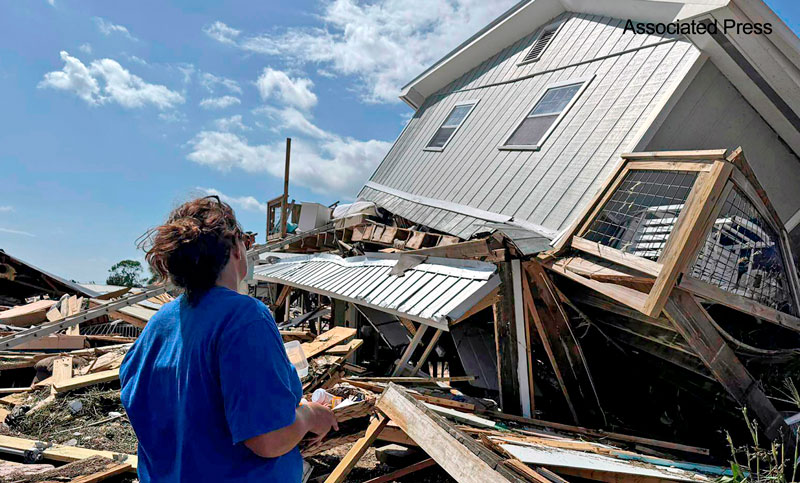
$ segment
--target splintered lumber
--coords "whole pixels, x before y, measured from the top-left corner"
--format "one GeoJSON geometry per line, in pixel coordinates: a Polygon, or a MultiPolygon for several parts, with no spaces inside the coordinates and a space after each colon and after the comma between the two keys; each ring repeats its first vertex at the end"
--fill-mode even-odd
{"type": "Polygon", "coordinates": [[[74,377],[59,384],[59,383],[54,384],[53,387],[56,393],[62,393],[92,385],[114,381],[119,379],[119,369],[115,369],[113,370],[106,371],[74,377]]]}
{"type": "Polygon", "coordinates": [[[0,324],[22,327],[27,327],[47,320],[47,311],[58,302],[51,300],[41,300],[32,303],[15,307],[6,311],[0,312],[0,324]]]}
{"type": "Polygon", "coordinates": [[[667,317],[695,351],[709,370],[737,403],[745,405],[754,413],[767,437],[774,440],[782,436],[789,447],[793,448],[794,438],[782,415],[778,412],[766,395],[716,329],[710,315],[691,294],[680,289],[675,288],[666,303],[664,312],[667,317]]]}
{"type": "Polygon", "coordinates": [[[86,336],[63,334],[53,334],[48,336],[35,339],[15,347],[15,350],[37,351],[44,350],[60,350],[64,351],[81,349],[86,347],[86,336]]]}
{"type": "Polygon", "coordinates": [[[499,262],[498,267],[498,274],[501,282],[498,302],[493,306],[494,326],[498,374],[498,382],[500,390],[500,405],[506,413],[521,414],[521,392],[518,374],[519,344],[523,341],[518,341],[517,336],[513,282],[511,262],[499,262]]]}
{"type": "MultiPolygon", "coordinates": [[[[409,391],[409,394],[416,399],[428,403],[437,405],[442,407],[456,409],[463,411],[475,412],[476,408],[474,404],[454,400],[446,398],[427,395],[409,391]]],[[[352,385],[376,393],[381,393],[386,389],[386,385],[351,379],[342,380],[352,385]]]]}
{"type": "Polygon", "coordinates": [[[364,436],[356,442],[325,481],[325,483],[339,483],[344,481],[346,477],[366,451],[375,441],[388,422],[388,417],[379,416],[371,422],[364,436]]]}
{"type": "MultiPolygon", "coordinates": [[[[88,458],[95,456],[99,456],[110,459],[122,460],[121,463],[130,464],[129,471],[134,472],[136,471],[138,464],[137,456],[102,450],[95,450],[78,447],[55,444],[42,450],[42,455],[44,459],[63,462],[71,462],[88,458]]],[[[17,454],[21,451],[29,450],[36,447],[37,441],[28,439],[3,435],[0,435],[0,452],[4,452],[17,454]]]]}
{"type": "Polygon", "coordinates": [[[351,381],[358,381],[380,383],[386,383],[393,382],[399,384],[426,385],[437,385],[438,382],[461,382],[474,381],[477,376],[462,376],[440,377],[367,377],[361,377],[355,376],[347,379],[351,381]]]}
{"type": "Polygon", "coordinates": [[[604,422],[604,414],[594,387],[590,371],[579,342],[572,330],[569,319],[559,300],[556,289],[546,272],[538,262],[530,261],[524,265],[529,277],[522,276],[523,294],[525,305],[531,315],[541,340],[574,420],[578,424],[582,421],[604,422]]]}
{"type": "Polygon", "coordinates": [[[335,346],[342,343],[356,335],[357,330],[353,328],[343,327],[334,327],[334,328],[321,334],[313,341],[304,343],[301,345],[304,353],[308,359],[322,353],[335,346]]]}
{"type": "Polygon", "coordinates": [[[488,411],[484,414],[492,418],[508,420],[520,423],[529,426],[533,426],[551,429],[558,431],[580,434],[586,436],[603,440],[611,440],[623,442],[636,443],[659,448],[687,452],[707,456],[710,454],[709,449],[677,443],[630,435],[600,430],[541,420],[506,414],[494,411],[488,411]]]}
{"type": "Polygon", "coordinates": [[[94,483],[99,482],[120,474],[130,471],[132,467],[130,463],[116,464],[112,463],[102,470],[89,475],[81,476],[70,481],[70,483],[94,483]]]}
{"type": "Polygon", "coordinates": [[[433,459],[456,480],[463,483],[505,482],[510,481],[519,482],[524,481],[502,464],[502,458],[483,446],[417,401],[401,387],[394,384],[390,384],[377,401],[376,407],[403,430],[410,437],[433,459]]]}

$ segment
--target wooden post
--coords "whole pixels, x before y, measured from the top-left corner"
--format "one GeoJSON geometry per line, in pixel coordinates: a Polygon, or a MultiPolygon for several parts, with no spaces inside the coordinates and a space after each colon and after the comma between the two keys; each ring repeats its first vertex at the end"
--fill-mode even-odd
{"type": "Polygon", "coordinates": [[[410,375],[415,377],[421,369],[435,347],[437,343],[443,332],[444,331],[438,328],[428,343],[422,355],[414,367],[410,375]]]}
{"type": "Polygon", "coordinates": [[[418,347],[428,326],[422,323],[398,362],[391,376],[399,376],[402,372],[408,363],[417,347],[418,347]]]}
{"type": "Polygon", "coordinates": [[[725,388],[738,404],[746,405],[755,414],[766,436],[773,440],[783,437],[786,448],[786,454],[793,454],[794,444],[793,434],[782,416],[776,409],[763,391],[713,325],[709,314],[691,294],[675,287],[666,303],[664,313],[678,331],[686,340],[714,376],[725,388]]]}
{"type": "Polygon", "coordinates": [[[517,376],[518,362],[517,335],[514,308],[512,268],[510,262],[498,262],[500,281],[499,301],[494,305],[494,322],[495,338],[497,353],[498,383],[500,390],[500,405],[505,413],[519,415],[521,411],[519,381],[517,376]]]}
{"type": "Polygon", "coordinates": [[[286,237],[287,231],[288,201],[289,176],[290,172],[290,162],[291,142],[291,138],[286,138],[285,168],[284,183],[283,195],[281,203],[281,238],[286,237]]]}

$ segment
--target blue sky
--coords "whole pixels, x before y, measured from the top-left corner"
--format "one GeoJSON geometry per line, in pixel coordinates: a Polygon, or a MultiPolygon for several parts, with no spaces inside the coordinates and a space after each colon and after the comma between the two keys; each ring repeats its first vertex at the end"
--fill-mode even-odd
{"type": "MultiPolygon", "coordinates": [[[[400,86],[510,6],[517,0],[443,0],[213,1],[0,0],[0,170],[0,248],[68,279],[104,282],[109,266],[124,258],[143,259],[135,247],[135,238],[164,219],[171,207],[197,194],[218,193],[231,202],[245,228],[264,235],[264,202],[281,193],[284,137],[292,136],[294,145],[290,195],[297,200],[328,203],[353,198],[399,133],[412,111],[397,99],[400,86]]],[[[772,8],[797,32],[800,9],[796,1],[769,1],[772,8]]]]}

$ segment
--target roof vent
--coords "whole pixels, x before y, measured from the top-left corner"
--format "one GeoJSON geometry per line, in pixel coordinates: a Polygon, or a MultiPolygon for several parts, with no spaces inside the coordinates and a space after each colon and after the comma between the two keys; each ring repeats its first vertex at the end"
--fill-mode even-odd
{"type": "Polygon", "coordinates": [[[523,64],[539,60],[542,54],[558,30],[558,25],[553,25],[545,28],[539,36],[534,44],[521,63],[523,64]]]}

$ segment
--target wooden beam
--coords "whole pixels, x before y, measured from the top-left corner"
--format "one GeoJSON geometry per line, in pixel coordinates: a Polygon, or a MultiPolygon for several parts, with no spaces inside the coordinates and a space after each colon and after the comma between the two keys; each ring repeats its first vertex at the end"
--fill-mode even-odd
{"type": "Polygon", "coordinates": [[[605,417],[597,395],[588,365],[579,342],[572,330],[569,319],[558,298],[555,287],[541,265],[534,260],[525,263],[525,269],[530,278],[530,286],[527,277],[523,278],[523,289],[526,305],[533,318],[537,331],[553,368],[562,391],[576,424],[588,421],[604,424],[605,417]]]}
{"type": "Polygon", "coordinates": [[[89,475],[85,475],[72,479],[70,483],[96,483],[126,472],[131,471],[132,467],[129,463],[118,464],[116,463],[111,463],[105,468],[89,475]]]}
{"type": "Polygon", "coordinates": [[[785,442],[794,447],[793,433],[763,391],[721,336],[712,323],[711,317],[692,295],[680,289],[674,289],[664,309],[665,313],[715,377],[738,403],[746,405],[757,418],[766,436],[774,440],[783,435],[785,442]]]}
{"type": "Polygon", "coordinates": [[[407,434],[433,459],[456,480],[463,483],[519,482],[524,481],[502,464],[502,458],[483,446],[417,401],[402,388],[391,383],[376,402],[376,407],[396,424],[407,434]]]}
{"type": "Polygon", "coordinates": [[[428,327],[427,325],[421,324],[414,335],[411,341],[398,361],[393,371],[392,376],[399,376],[405,368],[422,339],[428,327]]]}
{"type": "Polygon", "coordinates": [[[499,295],[499,300],[494,306],[494,326],[497,355],[498,383],[500,390],[500,405],[505,412],[512,414],[521,414],[519,381],[517,376],[518,362],[517,333],[514,306],[513,281],[511,262],[499,262],[498,267],[498,273],[500,278],[499,295]]]}
{"type": "Polygon", "coordinates": [[[441,329],[436,329],[436,330],[431,339],[427,344],[423,353],[417,361],[410,375],[415,376],[421,369],[435,347],[437,343],[443,332],[441,329]]]}
{"type": "Polygon", "coordinates": [[[357,331],[356,329],[344,327],[336,327],[317,336],[315,341],[303,343],[301,346],[306,357],[309,359],[326,351],[331,348],[348,340],[356,335],[357,331]]]}
{"type": "Polygon", "coordinates": [[[424,460],[375,478],[366,481],[365,483],[389,483],[394,481],[399,478],[432,466],[436,465],[436,462],[431,458],[429,458],[424,460]]]}
{"type": "Polygon", "coordinates": [[[800,332],[800,318],[779,311],[737,294],[726,291],[714,285],[687,275],[683,276],[678,286],[683,289],[705,299],[743,312],[796,332],[800,332]]]}
{"type": "Polygon", "coordinates": [[[283,194],[281,200],[281,207],[280,234],[281,238],[286,237],[287,232],[288,204],[288,196],[290,168],[291,138],[286,137],[285,160],[285,168],[283,190],[283,194]]]}
{"type": "Polygon", "coordinates": [[[371,446],[388,423],[388,417],[379,416],[371,422],[364,436],[355,443],[329,476],[324,483],[340,483],[345,481],[346,477],[355,466],[359,460],[367,450],[371,446]]]}
{"type": "Polygon", "coordinates": [[[710,150],[696,150],[674,151],[663,151],[645,152],[625,153],[621,154],[621,157],[628,160],[665,160],[669,159],[694,160],[723,160],[728,149],[712,149],[710,150]]]}
{"type": "Polygon", "coordinates": [[[53,384],[54,392],[61,393],[77,389],[91,385],[114,381],[119,379],[119,369],[115,369],[113,370],[105,371],[74,377],[63,382],[53,384]]]}
{"type": "Polygon", "coordinates": [[[721,161],[717,161],[710,172],[699,174],[677,223],[672,231],[659,261],[662,265],[662,269],[651,290],[643,311],[648,316],[657,317],[661,312],[676,282],[705,240],[705,235],[713,220],[713,215],[727,184],[732,168],[731,164],[721,161]]]}
{"type": "Polygon", "coordinates": [[[493,250],[502,246],[493,236],[488,238],[480,239],[463,242],[458,243],[408,251],[403,253],[425,255],[434,257],[457,258],[463,259],[489,257],[494,255],[493,250]]]}
{"type": "MultiPolygon", "coordinates": [[[[135,472],[138,465],[137,456],[117,453],[111,451],[97,450],[56,444],[43,450],[42,455],[44,459],[63,462],[71,462],[81,460],[95,456],[99,456],[110,459],[114,459],[115,455],[119,458],[124,459],[123,463],[131,464],[130,471],[135,472]]],[[[0,435],[0,452],[11,452],[18,455],[20,451],[25,451],[35,447],[37,441],[23,438],[0,435]]]]}

